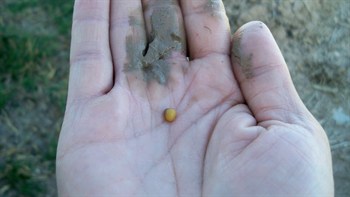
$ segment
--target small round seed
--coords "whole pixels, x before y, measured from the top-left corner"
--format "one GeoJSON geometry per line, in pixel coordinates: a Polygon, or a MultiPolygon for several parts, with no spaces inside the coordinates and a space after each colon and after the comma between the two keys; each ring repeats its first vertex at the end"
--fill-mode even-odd
{"type": "Polygon", "coordinates": [[[168,122],[173,122],[176,118],[176,110],[172,108],[167,108],[164,112],[164,119],[168,122]]]}

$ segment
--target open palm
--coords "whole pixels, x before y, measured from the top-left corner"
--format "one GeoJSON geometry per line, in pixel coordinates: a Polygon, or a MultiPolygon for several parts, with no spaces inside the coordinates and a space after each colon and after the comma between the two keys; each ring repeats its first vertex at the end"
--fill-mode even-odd
{"type": "Polygon", "coordinates": [[[330,153],[327,138],[323,130],[305,107],[296,93],[283,58],[268,28],[260,22],[252,22],[242,27],[235,33],[231,55],[230,50],[231,43],[229,26],[222,1],[192,0],[131,0],[127,1],[91,0],[76,0],[72,34],[71,71],[66,113],[60,137],[57,159],[57,173],[59,195],[66,196],[209,196],[316,195],[333,195],[333,182],[330,153]],[[150,38],[164,35],[154,35],[153,13],[163,9],[167,10],[169,16],[173,18],[177,47],[169,46],[169,50],[153,49],[150,38]],[[158,59],[169,65],[169,69],[158,73],[154,65],[151,74],[141,66],[129,69],[128,64],[139,64],[132,55],[140,53],[144,59],[147,41],[149,45],[148,54],[152,49],[159,55],[158,59]],[[170,107],[175,108],[178,114],[177,119],[170,124],[163,119],[163,110],[170,107]]]}

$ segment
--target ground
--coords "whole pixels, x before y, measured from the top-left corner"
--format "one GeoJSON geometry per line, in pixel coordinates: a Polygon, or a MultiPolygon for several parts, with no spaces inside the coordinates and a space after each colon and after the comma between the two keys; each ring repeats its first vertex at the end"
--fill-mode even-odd
{"type": "MultiPolygon", "coordinates": [[[[57,140],[63,118],[68,79],[68,60],[72,11],[73,0],[48,1],[44,0],[0,0],[0,136],[0,196],[53,196],[57,195],[55,181],[55,159],[57,140]]],[[[336,196],[350,196],[350,88],[350,20],[350,2],[343,0],[334,1],[328,0],[274,0],[268,1],[248,0],[242,1],[224,0],[231,25],[233,31],[250,20],[261,20],[269,26],[277,41],[285,57],[291,72],[293,80],[300,95],[307,106],[327,131],[332,149],[336,196]]]]}

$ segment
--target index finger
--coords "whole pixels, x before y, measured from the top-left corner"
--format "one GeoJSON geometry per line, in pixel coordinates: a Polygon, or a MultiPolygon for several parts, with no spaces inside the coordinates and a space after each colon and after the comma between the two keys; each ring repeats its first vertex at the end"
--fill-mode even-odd
{"type": "Polygon", "coordinates": [[[112,88],[113,80],[113,69],[109,44],[109,0],[76,0],[75,2],[73,19],[72,32],[70,63],[70,77],[68,99],[75,99],[78,97],[88,97],[103,94],[112,88]]]}

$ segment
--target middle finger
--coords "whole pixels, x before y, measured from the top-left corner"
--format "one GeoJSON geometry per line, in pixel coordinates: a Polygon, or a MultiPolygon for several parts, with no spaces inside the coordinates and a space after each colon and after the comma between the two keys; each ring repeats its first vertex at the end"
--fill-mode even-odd
{"type": "MultiPolygon", "coordinates": [[[[148,40],[148,44],[150,45],[158,40],[164,41],[169,45],[174,44],[174,42],[180,42],[175,46],[167,46],[169,47],[173,47],[173,51],[178,51],[186,55],[186,44],[185,31],[183,21],[182,12],[179,5],[178,0],[142,0],[143,7],[147,33],[148,40]]],[[[163,46],[158,46],[159,49],[163,46]]]]}
{"type": "Polygon", "coordinates": [[[184,60],[186,53],[186,44],[185,31],[183,23],[182,13],[179,4],[177,0],[142,0],[147,37],[148,46],[144,52],[143,62],[144,72],[145,76],[152,80],[156,80],[161,84],[166,84],[170,75],[170,72],[175,72],[173,64],[170,64],[171,60],[170,59],[177,61],[176,59],[184,60]]]}

